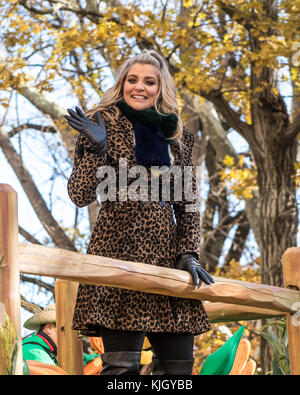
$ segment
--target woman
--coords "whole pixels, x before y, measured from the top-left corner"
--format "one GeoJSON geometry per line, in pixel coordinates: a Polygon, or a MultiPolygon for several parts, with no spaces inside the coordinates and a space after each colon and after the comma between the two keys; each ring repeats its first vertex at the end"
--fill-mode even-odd
{"type": "MultiPolygon", "coordinates": [[[[105,165],[114,169],[116,185],[116,201],[106,200],[102,189],[102,203],[89,245],[86,253],[190,271],[197,286],[200,280],[209,285],[215,281],[199,264],[199,210],[188,212],[186,207],[189,202],[183,199],[174,200],[174,177],[172,183],[172,197],[168,200],[163,198],[162,169],[178,168],[183,170],[184,166],[192,166],[193,135],[184,128],[179,116],[175,85],[164,59],[154,51],[146,51],[123,63],[114,86],[103,95],[100,104],[85,114],[76,106],[76,111],[70,110],[66,118],[70,125],[80,132],[76,145],[73,170],[68,183],[68,189],[71,200],[80,208],[95,201],[97,187],[101,180],[98,169],[105,165]],[[124,173],[120,174],[120,161],[125,161],[128,169],[138,165],[146,169],[146,173],[142,171],[146,187],[140,189],[141,200],[134,199],[135,195],[123,184],[124,173]],[[151,199],[151,182],[159,179],[157,192],[158,200],[151,199]]],[[[103,365],[102,374],[139,374],[140,357],[145,335],[152,345],[155,353],[153,360],[153,374],[191,374],[193,365],[193,351],[194,335],[210,330],[210,324],[201,301],[183,298],[178,298],[104,286],[80,284],[73,319],[73,328],[89,336],[101,336],[104,344],[103,365]]],[[[193,172],[192,187],[195,192],[195,176],[193,172]]]]}

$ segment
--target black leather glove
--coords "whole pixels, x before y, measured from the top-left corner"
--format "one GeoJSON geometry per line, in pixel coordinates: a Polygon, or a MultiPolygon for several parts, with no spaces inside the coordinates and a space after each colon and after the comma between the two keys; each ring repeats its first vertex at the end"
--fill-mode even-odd
{"type": "Polygon", "coordinates": [[[199,285],[199,279],[208,285],[215,283],[215,282],[212,276],[205,271],[201,266],[198,261],[193,254],[189,253],[185,253],[185,254],[180,255],[177,259],[175,266],[176,269],[188,271],[192,276],[197,286],[199,285]]]}
{"type": "Polygon", "coordinates": [[[95,113],[95,120],[98,124],[95,124],[87,118],[79,107],[75,107],[76,112],[71,109],[67,110],[71,116],[65,115],[66,120],[71,127],[78,131],[82,134],[88,139],[91,144],[88,150],[94,154],[103,155],[108,151],[107,136],[106,128],[99,112],[95,113]]]}

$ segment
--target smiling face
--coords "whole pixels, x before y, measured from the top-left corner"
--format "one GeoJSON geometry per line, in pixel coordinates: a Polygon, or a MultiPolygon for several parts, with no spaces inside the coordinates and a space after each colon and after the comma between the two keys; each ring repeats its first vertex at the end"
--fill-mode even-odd
{"type": "Polygon", "coordinates": [[[158,73],[157,69],[153,66],[149,64],[142,64],[136,63],[131,66],[126,77],[123,88],[123,92],[124,98],[127,104],[136,110],[143,110],[147,109],[151,107],[159,91],[159,80],[158,73]]]}

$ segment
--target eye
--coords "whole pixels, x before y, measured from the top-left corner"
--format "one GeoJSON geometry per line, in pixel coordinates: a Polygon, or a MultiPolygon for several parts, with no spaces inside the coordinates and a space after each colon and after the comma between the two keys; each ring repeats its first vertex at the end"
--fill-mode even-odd
{"type": "Polygon", "coordinates": [[[155,82],[153,81],[146,81],[146,84],[149,85],[155,85],[155,82]]]}

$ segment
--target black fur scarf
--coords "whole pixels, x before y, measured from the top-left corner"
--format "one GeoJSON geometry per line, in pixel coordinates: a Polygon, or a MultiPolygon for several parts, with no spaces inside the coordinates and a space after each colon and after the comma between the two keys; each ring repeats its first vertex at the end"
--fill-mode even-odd
{"type": "Polygon", "coordinates": [[[153,166],[170,166],[169,145],[173,142],[172,138],[177,130],[178,117],[173,113],[164,115],[159,114],[153,107],[145,110],[136,110],[131,107],[123,100],[115,103],[128,120],[132,122],[135,134],[136,145],[135,146],[135,157],[138,164],[148,167],[153,166]]]}

